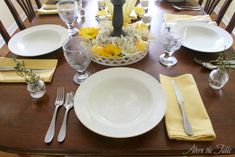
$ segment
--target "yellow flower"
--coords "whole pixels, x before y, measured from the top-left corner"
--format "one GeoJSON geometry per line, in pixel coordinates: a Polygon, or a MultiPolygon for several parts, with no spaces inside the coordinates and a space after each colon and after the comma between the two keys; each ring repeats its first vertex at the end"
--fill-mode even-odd
{"type": "Polygon", "coordinates": [[[85,39],[92,39],[96,38],[97,34],[99,33],[99,29],[97,28],[91,27],[87,27],[89,28],[81,28],[79,31],[80,36],[85,39]]]}
{"type": "Polygon", "coordinates": [[[137,23],[135,28],[139,30],[148,30],[148,26],[146,24],[142,23],[141,24],[137,23]]]}
{"type": "Polygon", "coordinates": [[[124,27],[126,27],[131,21],[130,17],[128,16],[124,16],[124,27]]]}
{"type": "Polygon", "coordinates": [[[117,45],[109,44],[105,46],[106,53],[107,53],[109,58],[118,58],[121,53],[121,50],[117,45]]]}
{"type": "Polygon", "coordinates": [[[105,48],[101,46],[97,45],[94,45],[91,50],[93,54],[94,53],[97,54],[101,56],[103,56],[105,53],[105,48]]]}
{"type": "Polygon", "coordinates": [[[97,16],[107,16],[108,14],[109,13],[105,10],[101,10],[97,12],[97,16]]]}
{"type": "Polygon", "coordinates": [[[121,49],[117,46],[112,44],[109,44],[105,46],[105,47],[97,45],[94,45],[91,50],[92,50],[93,53],[106,58],[118,58],[121,53],[121,49]]]}
{"type": "Polygon", "coordinates": [[[137,5],[134,9],[134,10],[138,17],[140,17],[145,13],[144,9],[138,6],[137,5]]]}
{"type": "Polygon", "coordinates": [[[147,47],[147,43],[143,41],[138,41],[135,45],[136,49],[139,51],[143,52],[147,47]]]}

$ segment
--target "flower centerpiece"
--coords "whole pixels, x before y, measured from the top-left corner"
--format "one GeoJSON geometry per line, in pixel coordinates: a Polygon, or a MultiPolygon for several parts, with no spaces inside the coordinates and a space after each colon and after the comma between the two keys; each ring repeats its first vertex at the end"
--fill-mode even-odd
{"type": "MultiPolygon", "coordinates": [[[[97,63],[110,66],[115,66],[126,65],[134,63],[140,60],[146,56],[148,52],[148,39],[152,38],[149,32],[148,26],[143,23],[130,23],[129,16],[131,11],[124,10],[124,17],[121,12],[121,17],[116,15],[120,13],[120,8],[116,9],[114,4],[113,13],[111,16],[112,21],[106,20],[108,21],[100,21],[98,27],[86,27],[80,28],[79,33],[83,40],[85,45],[90,47],[92,52],[92,60],[97,63]]],[[[133,0],[128,2],[134,3],[137,1],[133,0]]],[[[118,4],[121,0],[117,0],[118,4]]],[[[126,4],[129,6],[131,4],[126,4]]],[[[130,10],[132,9],[127,9],[130,10]]]]}

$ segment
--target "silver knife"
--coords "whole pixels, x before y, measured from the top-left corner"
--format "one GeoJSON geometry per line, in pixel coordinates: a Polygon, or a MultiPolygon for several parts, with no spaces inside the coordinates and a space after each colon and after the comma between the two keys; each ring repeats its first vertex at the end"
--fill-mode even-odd
{"type": "MultiPolygon", "coordinates": [[[[9,66],[0,66],[0,72],[3,71],[1,72],[8,71],[15,71],[17,70],[13,67],[9,66]]],[[[52,70],[50,69],[32,69],[33,72],[46,72],[52,70]]]]}
{"type": "Polygon", "coordinates": [[[181,110],[183,121],[185,133],[190,136],[194,135],[193,134],[191,125],[187,117],[187,115],[185,111],[184,104],[184,100],[181,92],[177,84],[173,79],[172,82],[176,95],[177,99],[177,100],[181,110]]]}

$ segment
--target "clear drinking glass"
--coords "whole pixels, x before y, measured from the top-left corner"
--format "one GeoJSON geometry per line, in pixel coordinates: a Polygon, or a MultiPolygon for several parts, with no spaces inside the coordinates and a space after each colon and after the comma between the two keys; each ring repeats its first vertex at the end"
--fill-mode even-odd
{"type": "Polygon", "coordinates": [[[172,66],[176,64],[177,63],[177,59],[173,56],[172,56],[174,52],[178,50],[181,46],[182,45],[186,35],[186,28],[182,23],[178,23],[170,26],[168,24],[164,23],[163,23],[161,27],[161,41],[163,45],[165,52],[164,54],[160,55],[160,63],[166,66],[172,66]]]}
{"type": "Polygon", "coordinates": [[[34,82],[32,83],[27,83],[27,89],[30,95],[34,98],[41,98],[46,92],[46,86],[44,82],[41,80],[39,79],[34,82]]]}
{"type": "Polygon", "coordinates": [[[229,80],[229,74],[225,71],[223,71],[219,69],[216,69],[212,71],[211,72],[209,76],[209,84],[211,88],[216,89],[221,89],[229,80]]]}
{"type": "Polygon", "coordinates": [[[77,2],[78,8],[78,17],[80,17],[81,18],[85,16],[85,9],[83,7],[83,0],[74,0],[77,2]]]}
{"type": "Polygon", "coordinates": [[[145,13],[147,13],[149,4],[149,0],[140,0],[140,4],[141,6],[145,11],[145,13]]]}
{"type": "Polygon", "coordinates": [[[77,2],[73,0],[63,0],[65,1],[60,1],[57,3],[57,7],[58,13],[61,19],[65,22],[68,27],[68,31],[70,36],[72,36],[78,33],[78,30],[75,28],[73,26],[74,21],[78,18],[79,12],[79,10],[77,2]]]}
{"type": "Polygon", "coordinates": [[[77,71],[77,72],[73,78],[73,81],[77,84],[81,84],[85,79],[89,77],[90,73],[86,71],[86,70],[89,65],[91,61],[91,55],[90,48],[86,46],[82,45],[82,40],[79,36],[75,36],[68,39],[64,42],[63,47],[64,55],[68,63],[71,67],[77,71]]]}

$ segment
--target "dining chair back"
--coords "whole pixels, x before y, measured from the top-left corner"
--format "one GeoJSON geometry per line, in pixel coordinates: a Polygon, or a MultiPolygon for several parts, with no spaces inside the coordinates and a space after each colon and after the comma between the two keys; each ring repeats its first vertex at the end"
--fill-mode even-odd
{"type": "Polygon", "coordinates": [[[225,0],[216,18],[216,23],[219,25],[221,22],[224,16],[232,1],[233,0],[225,0]]]}
{"type": "Polygon", "coordinates": [[[0,32],[5,42],[8,43],[9,39],[10,41],[10,36],[6,29],[5,28],[1,21],[0,22],[0,32]]]}
{"type": "Polygon", "coordinates": [[[199,5],[202,5],[203,0],[198,0],[199,5]]]}
{"type": "Polygon", "coordinates": [[[230,33],[232,33],[234,29],[235,25],[235,11],[231,19],[230,20],[229,24],[226,26],[225,30],[229,32],[230,33]]]}
{"type": "MultiPolygon", "coordinates": [[[[30,0],[16,0],[17,2],[21,7],[25,13],[29,21],[32,22],[33,20],[36,16],[36,15],[33,8],[32,4],[30,0]]],[[[20,16],[12,2],[12,0],[4,0],[6,4],[11,12],[20,30],[22,30],[26,28],[23,22],[20,17],[20,16]]]]}
{"type": "Polygon", "coordinates": [[[204,11],[208,14],[212,14],[212,12],[213,12],[215,8],[218,4],[220,1],[221,0],[208,0],[205,2],[204,11]]]}
{"type": "Polygon", "coordinates": [[[42,4],[40,0],[35,0],[35,2],[37,6],[37,7],[39,10],[42,6],[42,4]]]}
{"type": "MultiPolygon", "coordinates": [[[[217,25],[221,25],[220,24],[226,12],[230,5],[233,0],[223,0],[223,4],[217,15],[215,20],[217,24],[217,25]]],[[[208,0],[205,2],[204,11],[208,14],[212,14],[213,11],[220,1],[221,0],[208,0]]],[[[230,21],[228,25],[224,28],[230,33],[232,33],[233,30],[235,25],[235,19],[234,14],[230,21]]],[[[201,6],[203,4],[203,0],[198,0],[198,2],[201,6]]]]}

